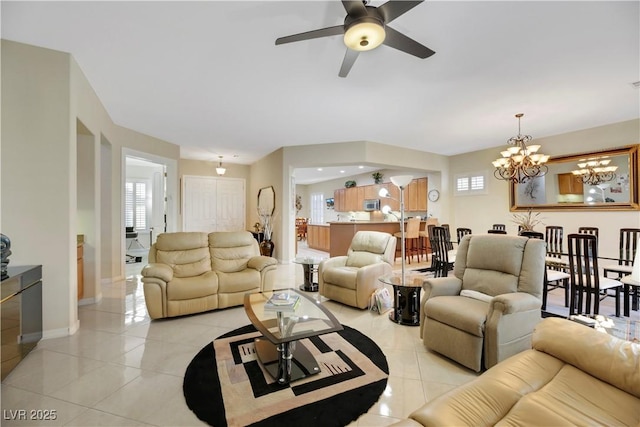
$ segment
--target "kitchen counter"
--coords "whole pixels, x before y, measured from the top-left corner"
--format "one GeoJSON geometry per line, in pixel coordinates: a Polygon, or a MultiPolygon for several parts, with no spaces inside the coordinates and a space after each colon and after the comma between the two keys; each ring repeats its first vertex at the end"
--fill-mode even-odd
{"type": "MultiPolygon", "coordinates": [[[[339,222],[330,222],[330,248],[329,252],[331,257],[337,256],[346,255],[354,235],[359,231],[378,231],[393,234],[400,231],[400,222],[394,221],[343,221],[339,222]]],[[[427,221],[422,219],[420,227],[421,230],[425,230],[427,221]]],[[[431,217],[428,223],[437,223],[437,219],[431,217]]],[[[397,247],[398,252],[401,249],[397,247]]]]}

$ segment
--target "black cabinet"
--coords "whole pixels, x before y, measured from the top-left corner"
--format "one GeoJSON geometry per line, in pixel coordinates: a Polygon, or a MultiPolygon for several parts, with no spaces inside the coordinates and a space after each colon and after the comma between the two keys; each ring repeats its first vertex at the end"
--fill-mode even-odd
{"type": "Polygon", "coordinates": [[[2,279],[1,286],[0,314],[2,331],[1,332],[1,377],[3,381],[11,371],[37,344],[42,337],[42,266],[21,266],[8,268],[8,276],[2,279]]]}

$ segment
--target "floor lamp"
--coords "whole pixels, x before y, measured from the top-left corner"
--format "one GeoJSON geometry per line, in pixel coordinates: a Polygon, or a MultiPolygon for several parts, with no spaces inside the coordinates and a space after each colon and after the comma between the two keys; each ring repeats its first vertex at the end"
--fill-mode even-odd
{"type": "MultiPolygon", "coordinates": [[[[391,182],[400,189],[400,213],[401,249],[401,285],[405,286],[405,221],[404,196],[403,192],[406,187],[412,180],[414,176],[408,175],[403,175],[399,176],[394,176],[390,178],[391,182]]],[[[379,192],[379,197],[391,198],[389,192],[386,188],[382,188],[379,192]]],[[[383,213],[387,214],[391,213],[391,208],[386,204],[382,209],[383,213]]]]}

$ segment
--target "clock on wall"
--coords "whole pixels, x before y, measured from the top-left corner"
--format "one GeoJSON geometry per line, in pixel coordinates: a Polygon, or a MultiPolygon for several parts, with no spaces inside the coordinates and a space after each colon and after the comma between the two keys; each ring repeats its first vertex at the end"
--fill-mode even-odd
{"type": "Polygon", "coordinates": [[[439,191],[435,189],[428,191],[428,197],[430,201],[434,202],[438,200],[440,195],[439,191]]]}

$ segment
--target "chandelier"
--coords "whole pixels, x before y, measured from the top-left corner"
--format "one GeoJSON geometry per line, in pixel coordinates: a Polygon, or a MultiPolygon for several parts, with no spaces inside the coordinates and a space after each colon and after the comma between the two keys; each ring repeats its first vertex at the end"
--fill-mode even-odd
{"type": "Polygon", "coordinates": [[[574,175],[585,184],[594,186],[612,180],[616,177],[615,171],[617,170],[618,166],[608,166],[612,159],[602,158],[590,158],[588,159],[582,159],[578,166],[581,169],[573,170],[572,173],[574,175]]]}
{"type": "Polygon", "coordinates": [[[494,176],[498,179],[509,181],[516,183],[524,183],[532,178],[543,176],[547,173],[548,168],[545,163],[549,160],[549,155],[539,154],[540,145],[525,145],[533,139],[530,135],[522,135],[520,131],[520,120],[525,114],[519,113],[514,116],[518,119],[518,135],[509,139],[507,143],[512,146],[506,150],[501,152],[502,157],[492,162],[493,166],[495,167],[494,176]]]}

